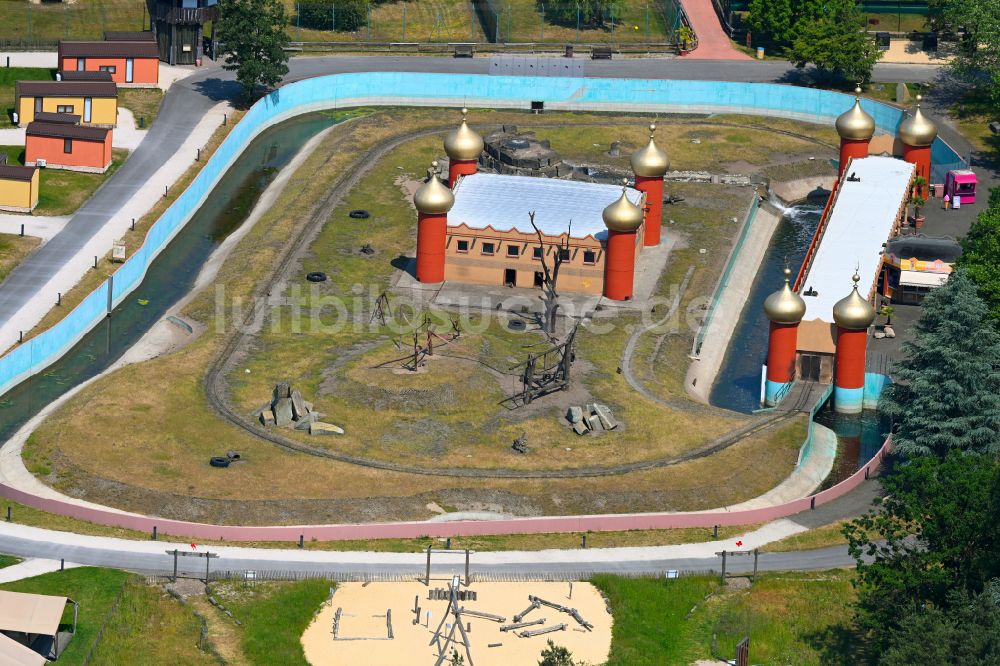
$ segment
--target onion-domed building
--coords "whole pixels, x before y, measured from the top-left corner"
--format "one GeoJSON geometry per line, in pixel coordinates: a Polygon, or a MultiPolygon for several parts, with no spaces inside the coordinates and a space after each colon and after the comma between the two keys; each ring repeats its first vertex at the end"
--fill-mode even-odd
{"type": "MultiPolygon", "coordinates": [[[[557,252],[562,255],[558,284],[560,292],[600,295],[619,302],[634,298],[635,269],[643,247],[647,218],[647,195],[638,188],[571,180],[478,172],[478,161],[484,147],[483,138],[467,125],[467,112],[464,108],[460,126],[445,137],[444,148],[449,160],[449,186],[439,179],[435,167],[413,197],[418,216],[416,278],[423,283],[450,281],[499,286],[538,288],[544,283],[543,256],[551,269],[557,252]]],[[[649,140],[653,147],[640,162],[643,173],[666,172],[666,156],[649,140]]]]}

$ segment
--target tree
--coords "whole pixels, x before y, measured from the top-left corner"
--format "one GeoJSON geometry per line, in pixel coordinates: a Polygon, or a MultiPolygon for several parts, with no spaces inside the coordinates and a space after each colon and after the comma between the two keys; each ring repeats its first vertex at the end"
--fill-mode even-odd
{"type": "Polygon", "coordinates": [[[786,55],[800,68],[812,63],[824,78],[831,78],[843,81],[868,81],[875,64],[881,56],[881,52],[865,32],[865,18],[856,6],[854,0],[823,0],[814,7],[810,5],[808,14],[804,14],[795,24],[796,36],[786,55]],[[814,10],[817,15],[809,16],[814,10]]]}
{"type": "Polygon", "coordinates": [[[279,0],[220,0],[219,5],[220,16],[217,34],[225,56],[224,70],[236,71],[236,78],[243,87],[245,100],[251,100],[257,85],[272,87],[278,84],[288,72],[286,47],[289,41],[284,29],[287,22],[283,3],[279,0]]]}
{"type": "Polygon", "coordinates": [[[337,30],[350,32],[355,31],[367,24],[369,7],[373,4],[366,0],[298,0],[297,4],[301,26],[319,30],[337,30]]]}
{"type": "Polygon", "coordinates": [[[575,662],[572,659],[572,654],[565,646],[556,646],[552,640],[547,640],[547,647],[541,652],[541,660],[538,662],[539,666],[575,666],[575,662]]]}
{"type": "Polygon", "coordinates": [[[932,4],[935,20],[939,27],[965,31],[967,36],[963,40],[963,48],[959,48],[951,67],[952,72],[973,85],[988,92],[996,106],[1000,109],[1000,4],[994,0],[934,0],[932,4]]]}
{"type": "Polygon", "coordinates": [[[891,317],[895,314],[895,310],[892,306],[888,305],[883,305],[879,313],[886,318],[885,326],[891,326],[891,317]]]}
{"type": "Polygon", "coordinates": [[[542,267],[542,297],[544,308],[542,327],[544,331],[550,338],[554,337],[557,311],[559,306],[558,301],[557,281],[561,266],[569,257],[569,241],[572,222],[570,221],[565,238],[557,244],[553,253],[551,270],[547,259],[548,249],[544,242],[542,233],[535,222],[535,212],[529,212],[529,219],[538,239],[537,249],[542,267]]]}
{"type": "Polygon", "coordinates": [[[554,23],[576,27],[578,19],[581,26],[604,27],[608,19],[615,20],[620,16],[620,0],[579,0],[575,2],[558,2],[550,3],[543,0],[538,0],[538,4],[544,7],[546,19],[554,23]]]}
{"type": "Polygon", "coordinates": [[[794,34],[794,29],[792,0],[750,0],[746,22],[751,31],[755,42],[769,45],[780,50],[791,45],[794,34]]]}
{"type": "MultiPolygon", "coordinates": [[[[965,593],[955,592],[950,596],[948,609],[930,607],[912,612],[901,620],[900,629],[889,637],[888,646],[879,662],[879,666],[910,666],[914,664],[1000,664],[1000,606],[990,590],[971,598],[965,593]]],[[[998,581],[993,581],[992,587],[999,588],[998,581]]]]}
{"type": "Polygon", "coordinates": [[[893,439],[895,450],[905,456],[932,455],[943,457],[951,450],[993,454],[1000,452],[1000,335],[989,320],[987,306],[977,295],[975,286],[962,270],[956,270],[946,284],[931,292],[924,298],[921,316],[914,326],[913,339],[902,346],[903,359],[892,366],[893,383],[884,395],[879,408],[896,421],[893,439]]]}
{"type": "MultiPolygon", "coordinates": [[[[993,457],[952,451],[944,459],[928,456],[914,458],[882,478],[884,497],[881,507],[850,523],[845,528],[850,553],[857,561],[856,587],[858,592],[856,611],[858,626],[869,635],[871,646],[876,654],[886,651],[894,642],[893,637],[905,630],[907,618],[928,608],[950,609],[955,603],[954,592],[976,595],[1000,573],[1000,530],[995,519],[1000,507],[1000,466],[993,457]]],[[[914,663],[941,663],[930,659],[914,663]]]]}
{"type": "Polygon", "coordinates": [[[991,318],[996,326],[1000,324],[1000,251],[1000,186],[992,190],[988,207],[978,216],[977,221],[961,241],[963,252],[956,264],[966,271],[978,288],[979,295],[986,303],[989,308],[991,318]]]}

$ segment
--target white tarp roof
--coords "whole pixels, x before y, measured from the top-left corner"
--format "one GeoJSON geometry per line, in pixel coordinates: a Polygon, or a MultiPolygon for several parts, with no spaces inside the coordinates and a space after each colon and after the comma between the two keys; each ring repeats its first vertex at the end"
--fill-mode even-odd
{"type": "Polygon", "coordinates": [[[882,245],[888,240],[900,209],[907,194],[914,169],[914,165],[892,157],[871,156],[853,160],[845,175],[855,174],[861,182],[842,181],[826,229],[809,270],[800,286],[807,308],[804,320],[820,319],[832,323],[832,310],[835,303],[849,294],[852,286],[851,277],[857,267],[860,278],[859,289],[866,298],[876,280],[881,261],[882,245]],[[817,291],[817,296],[805,296],[804,292],[810,289],[817,291]]]}
{"type": "MultiPolygon", "coordinates": [[[[481,229],[489,226],[498,231],[516,230],[525,233],[534,234],[527,213],[536,211],[536,223],[543,234],[554,235],[565,233],[572,219],[572,237],[580,238],[590,235],[603,239],[607,231],[602,216],[603,209],[621,196],[621,186],[536,177],[478,173],[463,177],[455,190],[455,204],[448,216],[449,225],[455,226],[463,223],[472,228],[481,229]]],[[[638,205],[642,196],[638,190],[628,188],[628,199],[638,205]]]]}
{"type": "Polygon", "coordinates": [[[0,666],[44,666],[48,661],[41,655],[27,647],[0,633],[0,666]]]}
{"type": "Polygon", "coordinates": [[[936,273],[906,270],[901,270],[899,282],[900,286],[924,286],[934,288],[943,285],[949,277],[949,273],[936,273]]]}
{"type": "Polygon", "coordinates": [[[56,634],[67,602],[66,597],[0,591],[0,631],[9,631],[52,636],[56,634]]]}

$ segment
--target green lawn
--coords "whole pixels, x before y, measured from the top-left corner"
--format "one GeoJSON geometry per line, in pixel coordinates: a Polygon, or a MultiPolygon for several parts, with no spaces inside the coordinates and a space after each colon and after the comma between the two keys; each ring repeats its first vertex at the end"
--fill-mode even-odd
{"type": "Polygon", "coordinates": [[[133,113],[137,126],[140,122],[140,118],[145,120],[144,128],[148,129],[156,118],[164,97],[163,91],[158,88],[118,88],[118,101],[119,105],[128,109],[133,113]]]}
{"type": "MultiPolygon", "coordinates": [[[[85,173],[55,169],[41,169],[39,202],[32,214],[42,216],[70,215],[89,199],[93,194],[121,165],[128,156],[128,151],[124,149],[113,149],[113,162],[104,174],[85,173]]],[[[0,146],[0,152],[7,152],[9,164],[23,165],[25,157],[24,147],[20,146],[0,146]]]]}
{"type": "Polygon", "coordinates": [[[854,594],[851,584],[852,573],[844,570],[802,574],[764,574],[749,588],[720,590],[718,578],[693,576],[676,579],[630,579],[607,575],[596,576],[593,581],[609,599],[614,617],[612,645],[608,666],[628,666],[689,664],[698,659],[734,659],[736,645],[745,635],[750,637],[750,663],[764,665],[860,664],[865,662],[850,621],[854,594]]]}
{"type": "Polygon", "coordinates": [[[259,583],[249,587],[241,583],[231,582],[219,583],[211,585],[211,592],[221,603],[227,607],[242,624],[241,650],[249,663],[256,664],[307,665],[299,639],[321,605],[328,597],[333,583],[323,580],[311,580],[292,583],[259,583]]]}
{"type": "MultiPolygon", "coordinates": [[[[40,241],[37,237],[27,236],[22,237],[14,234],[0,234],[0,281],[4,280],[9,273],[31,252],[39,245],[40,241]]],[[[31,226],[29,221],[25,226],[31,226]]]]}
{"type": "MultiPolygon", "coordinates": [[[[182,664],[196,666],[219,663],[213,654],[198,647],[201,624],[193,612],[159,589],[145,584],[140,577],[119,570],[84,567],[48,574],[1,585],[3,590],[70,597],[79,604],[79,614],[76,634],[58,660],[60,666],[88,663],[95,664],[182,664]],[[105,630],[98,641],[98,635],[103,625],[105,630]]],[[[63,625],[72,625],[73,607],[68,604],[63,617],[63,625]]]]}
{"type": "MultiPolygon", "coordinates": [[[[44,68],[5,68],[0,65],[0,128],[13,127],[11,115],[14,111],[15,95],[15,82],[21,80],[54,80],[55,70],[44,68]]],[[[0,14],[5,16],[4,12],[8,3],[0,0],[0,14]]]]}
{"type": "MultiPolygon", "coordinates": [[[[129,574],[116,570],[91,568],[87,567],[66,570],[0,585],[1,590],[62,596],[67,596],[80,604],[76,634],[57,662],[62,666],[82,664],[97,636],[100,627],[107,617],[129,574]]],[[[72,623],[73,609],[68,604],[63,616],[63,625],[72,623]]]]}
{"type": "Polygon", "coordinates": [[[21,561],[19,558],[12,556],[8,555],[0,554],[0,568],[8,567],[18,563],[21,561]]]}
{"type": "Polygon", "coordinates": [[[131,31],[148,29],[148,17],[142,0],[78,0],[74,2],[45,2],[35,4],[21,0],[0,0],[0,15],[4,19],[0,27],[0,39],[26,45],[53,44],[61,39],[102,39],[104,30],[131,31]]]}
{"type": "Polygon", "coordinates": [[[718,587],[717,579],[705,577],[684,577],[676,579],[631,579],[608,575],[598,575],[592,581],[609,600],[614,618],[611,651],[607,666],[658,666],[690,663],[699,653],[690,624],[684,619],[686,614],[708,594],[718,587]]]}

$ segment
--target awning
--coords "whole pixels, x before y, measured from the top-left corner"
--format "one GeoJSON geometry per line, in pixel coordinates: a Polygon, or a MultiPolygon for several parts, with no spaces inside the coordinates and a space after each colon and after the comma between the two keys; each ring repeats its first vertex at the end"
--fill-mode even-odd
{"type": "Polygon", "coordinates": [[[44,657],[27,647],[0,633],[0,666],[43,666],[48,662],[44,657]]]}
{"type": "Polygon", "coordinates": [[[934,288],[941,286],[948,280],[949,273],[937,273],[903,270],[900,273],[899,282],[900,286],[914,286],[934,288]]]}
{"type": "Polygon", "coordinates": [[[68,597],[64,597],[0,591],[0,631],[8,631],[51,636],[57,635],[58,630],[68,597]]]}

